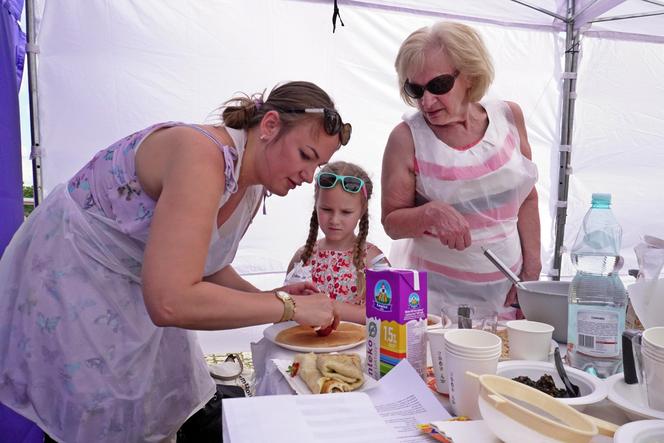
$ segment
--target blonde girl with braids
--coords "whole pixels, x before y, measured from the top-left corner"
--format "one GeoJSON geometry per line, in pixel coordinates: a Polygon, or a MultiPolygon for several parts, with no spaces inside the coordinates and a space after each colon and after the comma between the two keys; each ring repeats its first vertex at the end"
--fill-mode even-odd
{"type": "MultiPolygon", "coordinates": [[[[303,183],[312,183],[316,168],[328,162],[333,153],[349,141],[351,126],[343,122],[327,92],[309,82],[288,82],[276,87],[267,95],[239,96],[224,104],[221,125],[201,125],[172,122],[156,124],[128,136],[103,149],[67,183],[55,188],[19,229],[0,261],[0,403],[35,422],[56,441],[116,443],[146,441],[171,441],[186,418],[212,398],[216,391],[194,331],[224,329],[289,320],[320,328],[335,324],[337,316],[333,302],[309,283],[299,283],[263,292],[239,276],[231,266],[238,244],[267,192],[282,196],[303,183]],[[54,375],[67,373],[65,383],[53,383],[54,375]]],[[[220,413],[206,436],[196,423],[186,433],[190,441],[218,441],[221,431],[220,413]]]]}
{"type": "Polygon", "coordinates": [[[315,203],[310,222],[310,229],[306,244],[295,253],[289,267],[286,282],[310,278],[318,292],[326,293],[334,300],[341,320],[364,323],[366,318],[365,311],[365,269],[380,265],[389,265],[380,249],[366,241],[369,227],[368,203],[373,191],[373,184],[368,175],[359,165],[340,161],[326,164],[315,177],[315,203]],[[318,240],[319,227],[323,231],[324,237],[318,240]]]}

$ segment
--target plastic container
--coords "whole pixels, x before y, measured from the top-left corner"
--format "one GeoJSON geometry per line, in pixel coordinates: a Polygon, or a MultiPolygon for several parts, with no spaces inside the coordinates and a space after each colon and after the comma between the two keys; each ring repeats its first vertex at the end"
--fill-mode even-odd
{"type": "Polygon", "coordinates": [[[571,282],[567,281],[528,281],[523,283],[524,288],[517,288],[518,300],[526,319],[549,324],[554,326],[553,339],[560,343],[567,343],[568,321],[568,310],[569,288],[571,282]]]}
{"type": "Polygon", "coordinates": [[[571,252],[571,258],[578,271],[571,283],[568,304],[568,360],[573,367],[595,373],[603,378],[620,371],[622,366],[621,337],[624,330],[627,301],[627,293],[616,271],[620,262],[620,248],[622,237],[622,230],[611,210],[611,194],[592,194],[592,207],[586,214],[571,252]]]}

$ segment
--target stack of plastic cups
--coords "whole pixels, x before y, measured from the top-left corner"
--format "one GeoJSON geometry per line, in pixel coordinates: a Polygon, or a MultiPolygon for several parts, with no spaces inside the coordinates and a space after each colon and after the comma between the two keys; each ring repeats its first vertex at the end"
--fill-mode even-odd
{"type": "Polygon", "coordinates": [[[447,332],[451,331],[451,329],[444,329],[441,327],[429,327],[427,330],[427,335],[435,380],[436,385],[436,389],[439,393],[448,394],[449,392],[447,376],[445,369],[445,341],[444,337],[447,332]]]}
{"type": "Polygon", "coordinates": [[[468,417],[472,419],[480,419],[481,415],[479,411],[478,400],[480,386],[476,379],[466,374],[467,371],[478,375],[489,374],[495,374],[502,349],[502,339],[493,333],[471,329],[450,330],[444,335],[445,345],[445,371],[449,389],[450,402],[455,415],[468,417]]]}
{"type": "Polygon", "coordinates": [[[664,412],[664,385],[661,383],[664,378],[664,327],[655,327],[647,329],[643,334],[641,350],[642,354],[642,362],[648,403],[651,408],[664,412]]]}

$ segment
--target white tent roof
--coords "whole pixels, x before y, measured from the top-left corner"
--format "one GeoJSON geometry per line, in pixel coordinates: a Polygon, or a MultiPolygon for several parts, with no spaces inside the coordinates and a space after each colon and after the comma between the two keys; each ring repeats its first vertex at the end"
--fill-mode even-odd
{"type": "Polygon", "coordinates": [[[384,1],[353,0],[340,3],[406,12],[423,15],[438,16],[453,19],[473,20],[497,24],[535,29],[565,31],[568,4],[574,6],[574,17],[577,28],[583,28],[585,35],[608,37],[619,39],[632,39],[664,42],[664,0],[578,0],[574,2],[566,0],[477,0],[455,1],[423,0],[388,0],[384,1]]]}

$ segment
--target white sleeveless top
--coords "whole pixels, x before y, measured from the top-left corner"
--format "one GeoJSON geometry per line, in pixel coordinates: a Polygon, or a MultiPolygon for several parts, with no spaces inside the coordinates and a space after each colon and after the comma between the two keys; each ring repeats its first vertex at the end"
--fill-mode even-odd
{"type": "MultiPolygon", "coordinates": [[[[247,189],[241,201],[230,216],[221,227],[213,230],[204,272],[205,276],[211,275],[226,266],[231,264],[236,254],[241,239],[251,223],[260,203],[264,190],[263,185],[254,185],[247,189]]],[[[225,127],[231,137],[238,152],[238,159],[235,166],[234,177],[239,177],[246,141],[246,131],[225,127]]],[[[221,208],[228,200],[232,194],[226,190],[223,195],[218,208],[221,208]]],[[[217,214],[215,213],[215,227],[217,214]]]]}
{"type": "Polygon", "coordinates": [[[428,271],[428,300],[430,312],[438,314],[443,306],[454,312],[457,305],[463,303],[501,312],[511,284],[482,253],[481,246],[488,247],[516,273],[520,272],[522,265],[520,240],[517,228],[517,217],[520,206],[532,189],[537,179],[537,170],[535,164],[523,156],[520,149],[520,138],[508,103],[501,101],[482,102],[489,119],[489,124],[482,141],[466,150],[454,149],[438,139],[419,112],[403,118],[410,128],[414,140],[417,200],[430,201],[442,201],[452,206],[463,215],[470,225],[472,245],[461,252],[441,244],[435,233],[430,232],[419,238],[399,240],[392,247],[389,260],[396,266],[428,271]]]}

